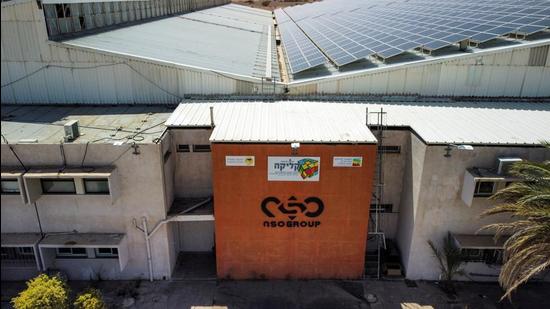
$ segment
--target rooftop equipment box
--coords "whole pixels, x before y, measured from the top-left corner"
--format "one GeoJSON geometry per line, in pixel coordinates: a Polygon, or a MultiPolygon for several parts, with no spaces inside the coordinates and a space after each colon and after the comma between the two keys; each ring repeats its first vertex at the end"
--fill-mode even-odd
{"type": "Polygon", "coordinates": [[[366,144],[302,144],[299,149],[291,149],[290,144],[234,144],[216,143],[212,145],[217,267],[218,277],[240,279],[264,278],[269,279],[360,278],[363,274],[376,145],[366,144]]]}

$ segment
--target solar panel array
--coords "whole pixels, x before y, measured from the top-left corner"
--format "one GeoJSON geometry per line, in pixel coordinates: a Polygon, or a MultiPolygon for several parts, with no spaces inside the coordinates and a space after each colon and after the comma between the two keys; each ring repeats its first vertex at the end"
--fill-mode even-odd
{"type": "Polygon", "coordinates": [[[286,8],[275,12],[280,25],[282,38],[289,63],[293,62],[302,70],[315,66],[309,64],[298,66],[298,63],[305,63],[304,59],[292,59],[295,57],[309,59],[301,53],[288,53],[289,46],[305,44],[290,49],[306,49],[309,55],[315,54],[314,49],[318,49],[339,67],[370,56],[375,56],[385,59],[393,57],[414,49],[433,51],[463,42],[482,43],[503,36],[525,36],[550,29],[550,1],[546,0],[460,0],[327,0],[320,2],[286,8]]]}
{"type": "Polygon", "coordinates": [[[277,9],[275,13],[284,48],[286,53],[291,73],[294,74],[301,72],[305,70],[325,63],[326,59],[322,52],[316,47],[290,18],[287,14],[280,9],[277,9]]]}

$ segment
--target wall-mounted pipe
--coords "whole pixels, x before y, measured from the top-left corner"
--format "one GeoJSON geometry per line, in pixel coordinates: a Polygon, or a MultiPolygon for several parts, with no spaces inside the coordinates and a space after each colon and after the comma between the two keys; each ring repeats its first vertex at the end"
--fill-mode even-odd
{"type": "Polygon", "coordinates": [[[153,273],[152,256],[151,251],[150,236],[151,236],[148,232],[147,218],[145,216],[143,217],[142,218],[142,226],[146,242],[147,255],[147,259],[149,275],[149,281],[152,282],[153,280],[153,273]]]}
{"type": "MultiPolygon", "coordinates": [[[[177,216],[172,217],[159,221],[150,233],[148,230],[147,217],[143,216],[142,219],[142,227],[138,226],[137,221],[134,217],[133,223],[136,228],[144,233],[145,241],[146,241],[147,259],[149,275],[149,281],[153,282],[153,272],[152,253],[150,240],[156,231],[158,231],[162,225],[163,225],[174,220],[177,216]]],[[[177,215],[180,215],[189,212],[211,201],[213,197],[210,197],[184,210],[177,215]]]]}
{"type": "Polygon", "coordinates": [[[214,107],[212,106],[210,106],[210,116],[211,128],[214,128],[215,125],[214,120],[214,107]]]}

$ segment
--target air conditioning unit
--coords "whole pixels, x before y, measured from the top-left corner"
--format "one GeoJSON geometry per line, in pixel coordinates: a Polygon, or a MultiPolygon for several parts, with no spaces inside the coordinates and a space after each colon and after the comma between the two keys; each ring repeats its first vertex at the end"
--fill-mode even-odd
{"type": "Polygon", "coordinates": [[[510,168],[513,164],[517,162],[521,162],[522,160],[521,158],[505,157],[501,158],[498,158],[497,174],[502,175],[508,175],[509,173],[510,168]]]}
{"type": "Polygon", "coordinates": [[[72,141],[78,137],[79,137],[80,133],[79,132],[79,127],[78,120],[72,120],[64,124],[64,130],[65,134],[64,138],[65,142],[72,141]]]}

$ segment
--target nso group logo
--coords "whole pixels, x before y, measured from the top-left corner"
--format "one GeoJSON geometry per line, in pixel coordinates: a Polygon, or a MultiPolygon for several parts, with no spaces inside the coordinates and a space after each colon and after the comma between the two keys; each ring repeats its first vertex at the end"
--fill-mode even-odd
{"type": "Polygon", "coordinates": [[[282,201],[276,197],[271,196],[265,198],[261,203],[261,210],[267,217],[272,219],[263,222],[263,226],[267,228],[316,228],[320,226],[321,222],[317,218],[324,212],[324,203],[319,197],[306,197],[303,201],[299,201],[296,197],[292,196],[285,201],[282,201]]]}

